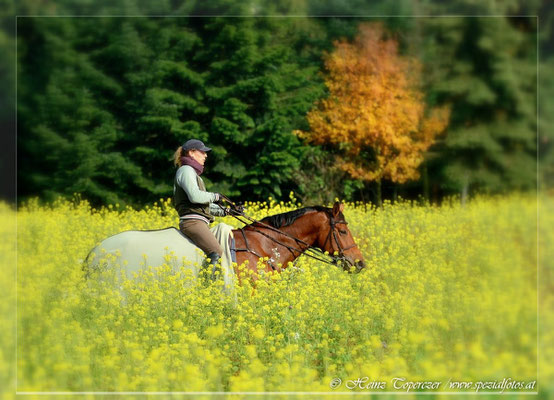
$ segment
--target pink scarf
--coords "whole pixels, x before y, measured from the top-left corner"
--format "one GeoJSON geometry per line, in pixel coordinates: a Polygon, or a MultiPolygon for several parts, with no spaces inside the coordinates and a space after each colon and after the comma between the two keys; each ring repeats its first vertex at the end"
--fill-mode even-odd
{"type": "Polygon", "coordinates": [[[196,171],[197,175],[201,175],[205,167],[192,158],[188,156],[182,156],[180,159],[182,165],[186,165],[190,166],[196,171]]]}

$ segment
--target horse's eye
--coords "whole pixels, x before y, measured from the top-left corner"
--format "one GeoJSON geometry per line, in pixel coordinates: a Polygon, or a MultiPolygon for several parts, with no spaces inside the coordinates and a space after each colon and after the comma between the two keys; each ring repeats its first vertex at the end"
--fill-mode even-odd
{"type": "Polygon", "coordinates": [[[347,231],[340,229],[339,228],[339,233],[342,235],[346,235],[347,233],[347,231]]]}

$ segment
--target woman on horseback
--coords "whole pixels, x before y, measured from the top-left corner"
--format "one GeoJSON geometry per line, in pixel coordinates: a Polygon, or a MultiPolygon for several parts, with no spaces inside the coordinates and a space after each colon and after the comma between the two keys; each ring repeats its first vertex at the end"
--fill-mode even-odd
{"type": "Polygon", "coordinates": [[[200,176],[203,172],[207,154],[211,149],[198,139],[190,139],[178,148],[174,157],[175,164],[178,168],[174,180],[174,205],[180,218],[179,225],[181,232],[193,241],[197,246],[203,250],[214,267],[222,254],[222,248],[209,228],[209,224],[215,220],[214,216],[225,216],[231,211],[217,204],[224,197],[220,194],[206,191],[204,183],[200,176]]]}

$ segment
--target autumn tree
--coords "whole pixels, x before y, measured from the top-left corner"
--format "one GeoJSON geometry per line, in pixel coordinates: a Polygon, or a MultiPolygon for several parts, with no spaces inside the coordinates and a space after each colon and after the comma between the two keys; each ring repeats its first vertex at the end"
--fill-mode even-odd
{"type": "Polygon", "coordinates": [[[447,125],[449,113],[447,108],[439,108],[427,111],[423,94],[420,88],[420,64],[413,58],[399,55],[397,41],[387,37],[381,25],[361,25],[353,44],[343,40],[334,42],[335,51],[325,56],[326,77],[325,81],[330,96],[319,101],[307,117],[310,127],[310,131],[294,131],[310,144],[331,146],[335,150],[337,165],[353,178],[368,182],[373,180],[377,185],[377,202],[381,204],[381,183],[383,178],[399,184],[419,178],[418,166],[423,162],[425,152],[447,125]]]}

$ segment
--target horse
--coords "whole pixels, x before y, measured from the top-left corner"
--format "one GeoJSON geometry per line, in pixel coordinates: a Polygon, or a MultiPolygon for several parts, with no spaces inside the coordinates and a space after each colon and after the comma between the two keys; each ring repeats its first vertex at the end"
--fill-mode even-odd
{"type": "MultiPolygon", "coordinates": [[[[345,270],[358,272],[365,267],[364,258],[356,244],[343,215],[344,205],[337,201],[332,208],[317,206],[304,208],[264,218],[260,221],[256,221],[241,228],[232,230],[235,243],[236,261],[234,272],[240,281],[240,266],[244,264],[246,268],[253,271],[252,278],[256,280],[260,272],[280,272],[296,259],[303,254],[321,261],[339,265],[345,270]],[[330,262],[320,254],[315,255],[314,250],[328,253],[334,261],[330,262]]],[[[192,269],[192,264],[201,264],[202,255],[198,248],[194,254],[190,254],[191,241],[177,229],[171,227],[165,229],[146,231],[126,231],[105,239],[88,254],[85,265],[90,267],[89,259],[95,259],[97,263],[103,253],[117,254],[122,259],[124,267],[136,270],[139,266],[139,260],[145,256],[154,265],[161,264],[170,250],[177,260],[185,258],[189,261],[187,268],[192,269]]],[[[176,270],[183,264],[175,262],[172,267],[176,270]]],[[[237,219],[241,220],[237,213],[233,213],[237,219]]],[[[225,224],[218,224],[228,227],[230,232],[232,228],[225,224]]],[[[226,283],[231,281],[227,275],[226,283]]]]}
{"type": "Polygon", "coordinates": [[[339,264],[344,270],[349,271],[353,268],[358,272],[365,268],[364,258],[347,226],[347,222],[343,214],[344,205],[337,201],[332,208],[317,206],[304,208],[268,217],[233,231],[236,247],[237,265],[241,265],[248,260],[247,268],[253,270],[255,278],[258,267],[258,262],[261,258],[266,267],[261,269],[267,272],[279,272],[287,266],[302,254],[310,255],[314,258],[328,262],[318,257],[314,257],[312,252],[306,254],[306,250],[318,249],[323,252],[328,252],[333,260],[333,264],[339,264]]]}

